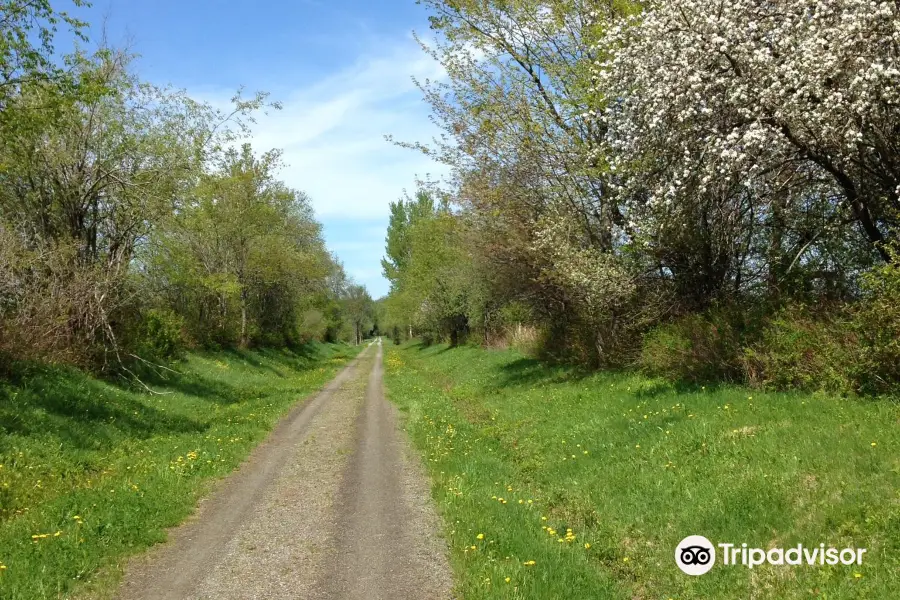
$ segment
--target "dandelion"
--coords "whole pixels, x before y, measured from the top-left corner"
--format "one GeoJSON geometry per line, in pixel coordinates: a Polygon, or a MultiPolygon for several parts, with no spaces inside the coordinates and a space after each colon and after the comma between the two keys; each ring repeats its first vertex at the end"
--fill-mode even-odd
{"type": "Polygon", "coordinates": [[[628,563],[630,560],[630,558],[628,557],[624,557],[623,559],[623,563],[628,563]]]}
{"type": "Polygon", "coordinates": [[[523,565],[528,566],[534,566],[536,563],[536,561],[532,560],[527,561],[523,562],[523,565]]]}
{"type": "Polygon", "coordinates": [[[591,548],[591,544],[589,543],[584,543],[584,547],[585,549],[589,549],[591,548]]]}
{"type": "Polygon", "coordinates": [[[484,535],[483,533],[480,533],[475,537],[479,540],[483,540],[485,536],[484,535]]]}
{"type": "Polygon", "coordinates": [[[872,447],[876,447],[877,445],[877,443],[876,442],[872,442],[871,445],[872,447]]]}
{"type": "Polygon", "coordinates": [[[511,579],[510,577],[507,577],[503,580],[507,583],[510,583],[511,579]]]}
{"type": "Polygon", "coordinates": [[[858,579],[863,577],[864,576],[860,573],[854,573],[854,578],[858,579]]]}

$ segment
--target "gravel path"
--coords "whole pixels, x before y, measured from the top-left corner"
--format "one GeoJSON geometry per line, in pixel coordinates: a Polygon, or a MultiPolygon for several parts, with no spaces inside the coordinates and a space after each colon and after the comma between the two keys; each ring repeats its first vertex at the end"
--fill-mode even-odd
{"type": "Polygon", "coordinates": [[[382,349],[380,343],[368,348],[316,396],[295,408],[237,472],[223,482],[186,523],[170,532],[169,542],[130,563],[118,595],[121,600],[252,599],[450,599],[451,582],[444,543],[436,534],[438,525],[418,458],[412,454],[398,426],[393,407],[384,399],[382,381],[382,349]]]}
{"type": "Polygon", "coordinates": [[[382,600],[406,598],[448,598],[451,584],[443,547],[431,533],[438,528],[437,520],[429,502],[430,494],[417,460],[409,454],[405,439],[399,431],[394,407],[384,398],[382,382],[382,349],[379,343],[375,363],[369,378],[365,403],[357,422],[358,439],[357,447],[343,481],[337,511],[337,531],[334,539],[337,552],[329,562],[328,598],[335,600],[382,600]]]}

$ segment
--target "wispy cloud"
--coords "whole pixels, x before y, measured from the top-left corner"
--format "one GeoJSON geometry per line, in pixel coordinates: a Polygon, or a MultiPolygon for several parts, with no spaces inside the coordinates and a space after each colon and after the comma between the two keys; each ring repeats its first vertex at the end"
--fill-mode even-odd
{"type": "MultiPolygon", "coordinates": [[[[285,96],[272,98],[282,102],[284,108],[259,117],[253,129],[253,145],[258,150],[282,148],[287,167],[280,175],[288,184],[309,193],[319,217],[375,218],[387,215],[389,202],[399,197],[404,189],[413,187],[416,177],[439,176],[446,173],[445,168],[422,155],[389,143],[384,136],[390,134],[398,139],[427,141],[438,132],[428,119],[428,110],[412,80],[437,79],[444,77],[443,69],[419,48],[415,41],[410,38],[376,46],[346,69],[319,81],[297,82],[285,96]]],[[[200,91],[197,95],[218,104],[225,95],[200,91]]]]}

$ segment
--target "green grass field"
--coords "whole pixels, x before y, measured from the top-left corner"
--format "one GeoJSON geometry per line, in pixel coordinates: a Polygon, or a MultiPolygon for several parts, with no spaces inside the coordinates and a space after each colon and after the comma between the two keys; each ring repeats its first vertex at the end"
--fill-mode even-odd
{"type": "Polygon", "coordinates": [[[590,374],[543,365],[513,352],[412,345],[385,345],[388,395],[406,414],[405,425],[424,458],[432,478],[433,492],[445,524],[459,594],[468,600],[483,598],[562,599],[828,598],[900,599],[900,407],[896,402],[768,393],[733,387],[681,389],[634,374],[590,374]],[[674,564],[676,544],[691,534],[704,535],[716,544],[728,542],[762,548],[828,545],[868,549],[862,566],[721,566],[698,578],[685,575],[674,564]]]}
{"type": "Polygon", "coordinates": [[[73,593],[105,595],[119,576],[123,558],[164,539],[164,529],[182,521],[214,480],[233,471],[292,405],[327,382],[358,349],[342,345],[310,345],[302,351],[238,351],[210,354],[193,354],[176,367],[182,374],[148,381],[164,395],[151,395],[92,378],[76,370],[40,367],[19,370],[14,379],[0,382],[0,599],[9,600],[70,597],[73,593]]]}

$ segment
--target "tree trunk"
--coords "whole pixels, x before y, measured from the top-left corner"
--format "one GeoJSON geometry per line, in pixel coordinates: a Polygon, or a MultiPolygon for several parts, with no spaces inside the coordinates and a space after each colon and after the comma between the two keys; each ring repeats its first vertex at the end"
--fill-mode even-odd
{"type": "Polygon", "coordinates": [[[241,322],[240,345],[243,349],[248,346],[247,327],[247,294],[246,289],[241,289],[241,322]]]}

